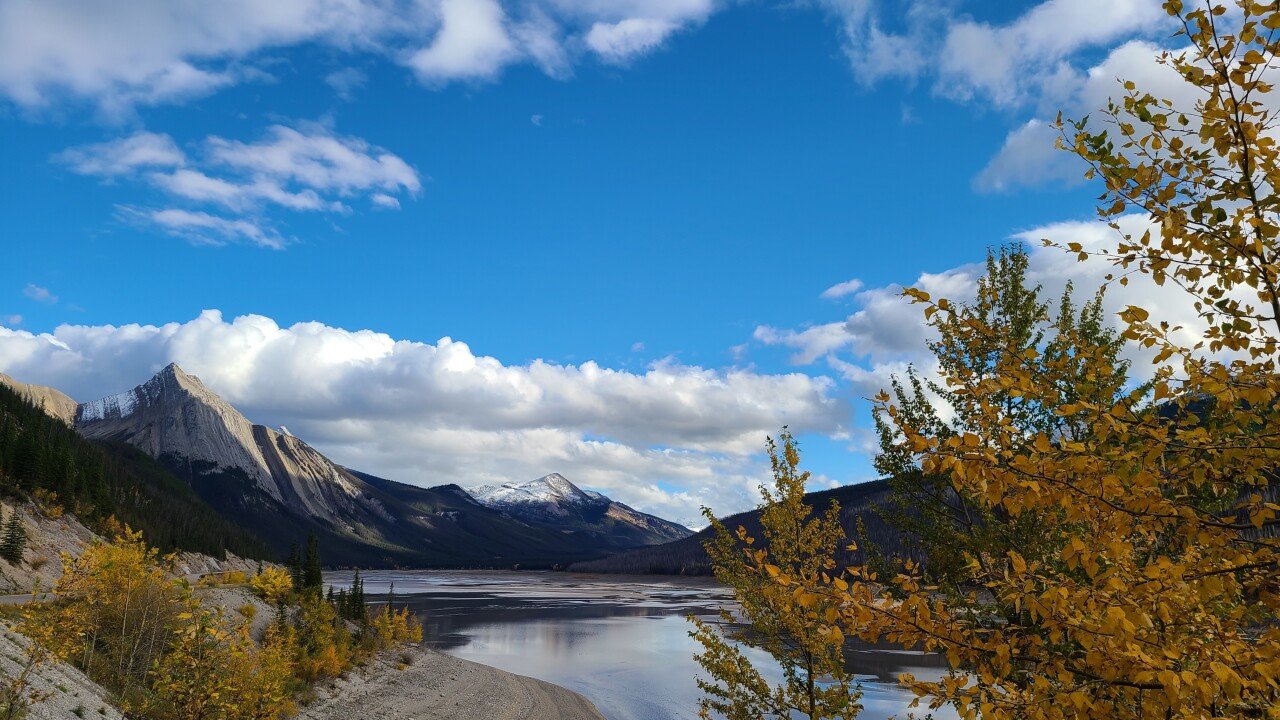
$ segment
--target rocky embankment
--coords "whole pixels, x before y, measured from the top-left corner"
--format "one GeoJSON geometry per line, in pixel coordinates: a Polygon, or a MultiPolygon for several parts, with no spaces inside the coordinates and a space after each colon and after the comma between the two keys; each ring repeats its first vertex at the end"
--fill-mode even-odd
{"type": "MultiPolygon", "coordinates": [[[[72,666],[59,662],[45,662],[30,666],[27,638],[0,624],[0,691],[21,677],[23,683],[22,693],[26,698],[34,697],[39,699],[26,708],[25,715],[18,715],[28,720],[68,720],[90,717],[113,720],[124,717],[110,702],[106,691],[72,666]]],[[[4,701],[0,698],[0,711],[4,701]]]]}

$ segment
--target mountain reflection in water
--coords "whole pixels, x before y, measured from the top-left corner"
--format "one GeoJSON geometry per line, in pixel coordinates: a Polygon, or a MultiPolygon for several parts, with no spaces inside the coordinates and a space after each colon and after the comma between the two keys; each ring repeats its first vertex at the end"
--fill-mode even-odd
{"type": "MultiPolygon", "coordinates": [[[[690,614],[710,618],[732,596],[723,588],[708,578],[596,575],[542,572],[471,571],[371,571],[364,575],[366,597],[380,602],[394,582],[396,606],[412,608],[423,621],[427,646],[459,657],[565,686],[589,698],[609,720],[680,720],[696,718],[699,693],[695,680],[699,670],[692,656],[700,648],[688,635],[690,614]]],[[[913,696],[896,685],[897,675],[908,671],[922,678],[936,677],[946,666],[940,657],[863,645],[851,647],[849,666],[863,679],[863,718],[906,717],[913,696]]],[[[339,588],[350,584],[351,572],[326,572],[325,582],[339,588]]],[[[955,717],[945,710],[934,717],[955,717]]]]}

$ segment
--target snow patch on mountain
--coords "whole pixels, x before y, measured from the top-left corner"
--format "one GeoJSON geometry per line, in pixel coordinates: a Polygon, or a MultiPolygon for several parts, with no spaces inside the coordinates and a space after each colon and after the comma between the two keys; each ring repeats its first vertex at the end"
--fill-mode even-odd
{"type": "Polygon", "coordinates": [[[109,418],[125,418],[132,414],[138,405],[137,388],[126,392],[87,402],[81,405],[79,409],[79,418],[81,422],[90,422],[109,418]]]}
{"type": "Polygon", "coordinates": [[[488,485],[470,489],[470,493],[478,502],[491,507],[502,507],[516,505],[559,505],[563,504],[578,505],[596,502],[608,502],[608,498],[598,493],[593,492],[589,493],[582,490],[558,473],[554,473],[528,482],[513,482],[500,485],[488,485]]]}

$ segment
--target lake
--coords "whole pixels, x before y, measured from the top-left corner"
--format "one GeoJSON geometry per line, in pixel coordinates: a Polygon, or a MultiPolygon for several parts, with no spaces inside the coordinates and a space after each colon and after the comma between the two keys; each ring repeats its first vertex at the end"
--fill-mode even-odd
{"type": "MultiPolygon", "coordinates": [[[[700,670],[692,658],[700,647],[687,634],[689,613],[710,618],[731,596],[710,578],[596,575],[543,572],[482,571],[371,571],[364,575],[366,595],[382,595],[395,583],[395,605],[411,607],[423,620],[427,645],[448,654],[568,687],[590,699],[609,720],[683,720],[696,718],[699,692],[694,680],[700,670]]],[[[850,667],[862,678],[864,692],[862,718],[879,719],[907,714],[912,695],[896,685],[897,674],[910,671],[920,677],[937,677],[946,666],[942,658],[890,649],[866,647],[851,652],[850,667]]],[[[326,572],[326,583],[340,588],[350,584],[351,572],[326,572]]]]}

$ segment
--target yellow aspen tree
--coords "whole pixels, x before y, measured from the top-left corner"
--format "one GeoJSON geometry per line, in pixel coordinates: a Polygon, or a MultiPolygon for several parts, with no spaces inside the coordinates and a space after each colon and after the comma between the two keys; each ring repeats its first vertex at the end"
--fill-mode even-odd
{"type": "Polygon", "coordinates": [[[845,538],[836,502],[819,515],[803,501],[809,472],[800,470],[799,450],[790,432],[783,430],[781,449],[770,438],[768,448],[774,480],[773,488],[761,485],[760,538],[753,537],[744,526],[731,533],[707,508],[703,511],[716,533],[706,544],[718,580],[733,589],[736,607],[723,609],[718,625],[691,616],[695,628],[690,634],[704,649],[695,657],[707,677],[697,679],[704,696],[700,703],[700,717],[736,720],[807,718],[813,720],[854,718],[860,710],[860,689],[845,665],[843,651],[845,638],[834,621],[839,615],[835,603],[817,593],[796,594],[835,568],[833,557],[845,538]],[[780,669],[783,681],[773,684],[743,648],[763,649],[780,669]]]}
{"type": "Polygon", "coordinates": [[[231,652],[229,646],[230,634],[218,614],[194,608],[181,616],[184,621],[176,633],[172,647],[156,664],[151,673],[151,691],[145,716],[162,720],[209,720],[240,717],[234,713],[227,712],[240,688],[234,687],[235,663],[247,661],[244,656],[231,652]]]}

